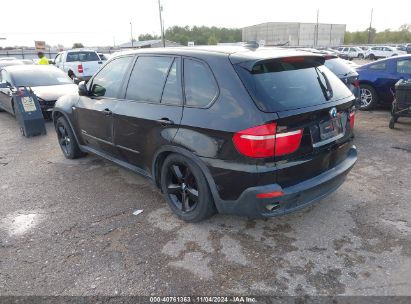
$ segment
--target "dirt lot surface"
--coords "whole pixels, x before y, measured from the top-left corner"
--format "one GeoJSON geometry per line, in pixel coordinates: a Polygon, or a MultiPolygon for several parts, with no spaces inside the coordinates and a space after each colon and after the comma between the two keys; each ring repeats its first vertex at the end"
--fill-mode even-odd
{"type": "Polygon", "coordinates": [[[356,142],[359,152],[359,160],[342,187],[335,193],[318,204],[295,214],[268,220],[256,220],[224,215],[218,215],[207,221],[197,224],[188,224],[174,218],[160,193],[150,182],[97,157],[89,156],[79,160],[66,160],[59,149],[52,124],[48,123],[48,135],[27,139],[20,135],[17,122],[10,114],[0,113],[0,295],[214,295],[218,294],[289,295],[411,295],[411,118],[399,124],[395,131],[388,128],[389,114],[386,110],[357,114],[356,127],[356,142]],[[140,215],[132,215],[136,209],[144,209],[140,215]]]}

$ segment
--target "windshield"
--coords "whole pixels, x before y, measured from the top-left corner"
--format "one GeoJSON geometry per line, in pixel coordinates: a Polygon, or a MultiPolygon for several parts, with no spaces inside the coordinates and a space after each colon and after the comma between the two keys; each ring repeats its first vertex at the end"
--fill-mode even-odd
{"type": "Polygon", "coordinates": [[[19,87],[22,86],[36,87],[37,86],[48,86],[57,85],[72,84],[71,79],[64,73],[60,70],[56,69],[47,69],[42,70],[40,69],[30,70],[14,71],[10,73],[14,81],[15,86],[19,87]]]}
{"type": "Polygon", "coordinates": [[[297,109],[335,101],[352,95],[345,85],[340,81],[336,75],[323,65],[318,66],[314,66],[308,62],[286,62],[279,60],[273,60],[255,64],[250,72],[246,67],[241,64],[236,65],[235,67],[240,77],[259,108],[263,111],[268,112],[273,112],[297,109]]]}
{"type": "Polygon", "coordinates": [[[335,59],[330,59],[326,60],[324,65],[329,69],[335,74],[338,76],[345,76],[350,74],[357,73],[341,59],[339,58],[333,58],[335,59]]]}

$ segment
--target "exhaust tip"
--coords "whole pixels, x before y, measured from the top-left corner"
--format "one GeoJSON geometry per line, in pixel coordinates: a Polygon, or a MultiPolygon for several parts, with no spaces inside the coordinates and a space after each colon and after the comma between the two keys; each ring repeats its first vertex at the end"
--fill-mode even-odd
{"type": "Polygon", "coordinates": [[[268,211],[272,212],[280,208],[280,203],[278,202],[272,202],[274,203],[270,203],[265,206],[265,207],[268,211]]]}

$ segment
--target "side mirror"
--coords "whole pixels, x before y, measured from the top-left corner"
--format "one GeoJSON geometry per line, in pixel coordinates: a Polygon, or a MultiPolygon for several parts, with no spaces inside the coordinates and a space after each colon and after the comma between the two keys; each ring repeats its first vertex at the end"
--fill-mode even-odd
{"type": "Polygon", "coordinates": [[[88,94],[87,86],[86,85],[85,81],[83,81],[78,84],[78,92],[79,96],[87,96],[88,94]]]}

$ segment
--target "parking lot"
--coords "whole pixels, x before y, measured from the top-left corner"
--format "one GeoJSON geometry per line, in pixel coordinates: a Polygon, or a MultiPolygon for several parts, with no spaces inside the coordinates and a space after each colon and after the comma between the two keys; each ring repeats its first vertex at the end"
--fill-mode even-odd
{"type": "Polygon", "coordinates": [[[196,224],[185,223],[173,216],[159,191],[147,180],[94,156],[72,161],[66,160],[61,152],[51,123],[47,123],[48,136],[29,138],[21,137],[17,121],[9,114],[0,112],[0,295],[148,295],[153,294],[188,295],[242,294],[265,295],[270,294],[297,295],[304,294],[319,295],[411,295],[411,174],[411,119],[398,124],[396,130],[388,129],[389,111],[359,112],[356,121],[356,142],[359,152],[358,162],[340,189],[317,205],[291,215],[267,220],[254,220],[232,216],[218,215],[207,221],[196,224]],[[142,209],[143,213],[132,215],[137,209],[142,209]]]}

